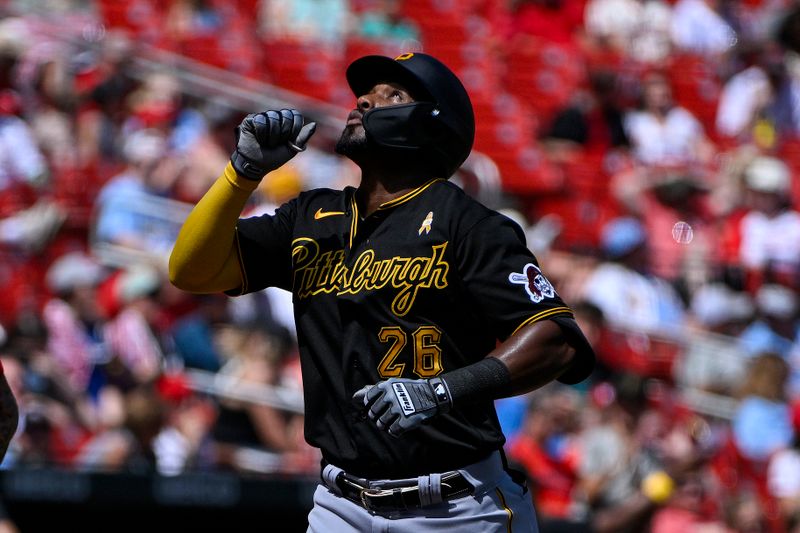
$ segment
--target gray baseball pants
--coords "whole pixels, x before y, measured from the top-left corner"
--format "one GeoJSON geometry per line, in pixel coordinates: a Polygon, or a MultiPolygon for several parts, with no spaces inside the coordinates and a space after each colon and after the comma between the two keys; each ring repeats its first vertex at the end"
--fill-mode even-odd
{"type": "MultiPolygon", "coordinates": [[[[537,533],[538,529],[530,492],[524,492],[521,486],[512,480],[504,468],[499,451],[484,460],[459,470],[475,488],[474,494],[414,509],[381,513],[373,512],[339,495],[336,486],[332,489],[321,483],[314,493],[314,505],[308,517],[309,525],[306,533],[417,533],[440,532],[493,533],[537,533]]],[[[432,479],[420,480],[420,484],[437,481],[439,476],[424,476],[432,479]]],[[[372,487],[379,487],[388,480],[372,481],[372,487]]]]}

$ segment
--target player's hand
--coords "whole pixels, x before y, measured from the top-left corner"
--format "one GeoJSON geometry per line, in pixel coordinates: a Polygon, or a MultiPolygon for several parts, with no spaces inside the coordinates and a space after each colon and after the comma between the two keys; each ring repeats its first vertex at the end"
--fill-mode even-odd
{"type": "Polygon", "coordinates": [[[315,121],[304,125],[304,117],[299,111],[292,109],[284,109],[279,111],[271,110],[255,114],[247,115],[236,129],[236,139],[237,145],[231,157],[232,164],[238,174],[252,180],[259,181],[269,172],[278,168],[295,156],[299,152],[305,150],[308,141],[315,131],[316,125],[315,121]]]}
{"type": "Polygon", "coordinates": [[[354,401],[363,404],[369,418],[375,422],[378,428],[394,436],[398,436],[419,426],[434,416],[447,412],[452,407],[450,393],[446,383],[441,378],[421,379],[390,378],[375,385],[369,385],[356,392],[353,397],[354,401]]]}

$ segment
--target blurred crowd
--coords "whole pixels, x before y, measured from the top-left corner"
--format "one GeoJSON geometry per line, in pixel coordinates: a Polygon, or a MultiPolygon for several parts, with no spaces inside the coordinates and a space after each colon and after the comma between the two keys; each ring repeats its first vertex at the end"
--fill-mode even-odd
{"type": "MultiPolygon", "coordinates": [[[[220,68],[233,79],[258,80],[342,107],[341,122],[353,104],[342,75],[349,59],[365,53],[395,54],[422,49],[445,60],[462,76],[472,95],[478,121],[476,149],[494,162],[469,165],[453,178],[476,196],[520,223],[534,252],[596,348],[600,362],[591,380],[574,387],[549,386],[530,395],[497,401],[509,462],[526,472],[544,531],[799,532],[800,524],[800,6],[788,0],[149,0],[114,1],[4,0],[0,5],[0,357],[23,415],[3,468],[52,465],[74,469],[152,471],[171,476],[188,470],[228,469],[245,474],[294,473],[316,475],[320,459],[302,438],[302,396],[290,295],[273,289],[239,298],[188,295],[170,286],[165,275],[166,259],[184,215],[220,173],[233,149],[233,130],[247,111],[233,105],[223,76],[213,96],[187,92],[174,68],[143,70],[134,60],[146,51],[161,50],[220,68]]],[[[264,180],[245,213],[267,213],[303,189],[355,184],[356,169],[330,151],[331,133],[321,133],[306,153],[264,180]]]]}

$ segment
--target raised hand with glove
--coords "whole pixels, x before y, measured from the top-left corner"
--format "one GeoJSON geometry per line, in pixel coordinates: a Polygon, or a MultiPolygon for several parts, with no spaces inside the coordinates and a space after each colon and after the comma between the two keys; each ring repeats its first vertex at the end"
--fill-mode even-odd
{"type": "Polygon", "coordinates": [[[251,194],[266,174],[280,167],[305,148],[316,127],[316,122],[306,123],[302,114],[293,108],[278,111],[272,110],[246,116],[236,130],[236,147],[225,170],[194,208],[185,221],[170,255],[169,272],[171,282],[184,290],[201,293],[221,292],[244,287],[235,237],[239,218],[251,194]]]}
{"type": "Polygon", "coordinates": [[[294,157],[297,153],[305,150],[307,143],[316,130],[316,122],[305,124],[303,115],[295,109],[284,109],[279,111],[271,110],[246,116],[236,130],[237,145],[231,157],[231,162],[238,175],[258,182],[268,173],[280,167],[294,157]]]}

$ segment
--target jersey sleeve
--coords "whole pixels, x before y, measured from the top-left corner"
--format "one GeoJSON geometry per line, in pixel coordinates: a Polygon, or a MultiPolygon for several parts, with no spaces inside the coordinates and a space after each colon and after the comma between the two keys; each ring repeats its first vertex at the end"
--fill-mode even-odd
{"type": "Polygon", "coordinates": [[[567,383],[576,383],[588,377],[594,365],[594,353],[574,319],[571,308],[564,302],[539,266],[534,254],[527,248],[524,235],[520,227],[503,214],[492,214],[471,227],[459,241],[456,259],[461,280],[472,302],[498,340],[505,340],[525,326],[543,320],[553,320],[561,327],[570,342],[578,351],[576,363],[558,380],[567,383]]]}
{"type": "Polygon", "coordinates": [[[283,205],[273,214],[240,219],[236,229],[236,241],[242,273],[243,285],[236,295],[259,291],[268,287],[277,287],[291,291],[291,245],[297,210],[295,199],[283,205]]]}

